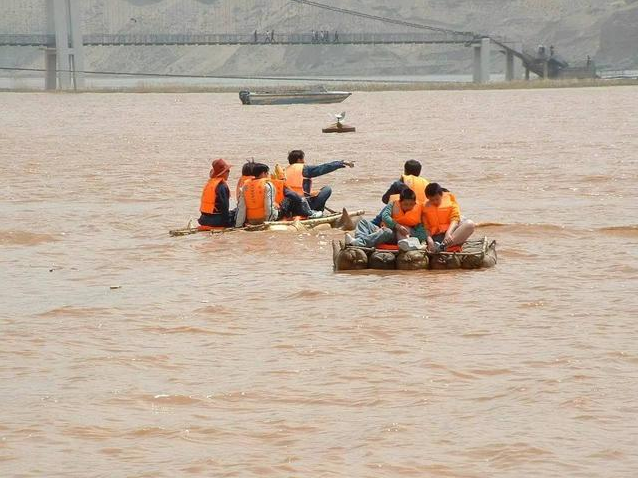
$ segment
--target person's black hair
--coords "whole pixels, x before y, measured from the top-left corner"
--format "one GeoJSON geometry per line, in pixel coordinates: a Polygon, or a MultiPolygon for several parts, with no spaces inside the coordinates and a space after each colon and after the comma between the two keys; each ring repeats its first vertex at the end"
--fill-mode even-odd
{"type": "Polygon", "coordinates": [[[416,195],[414,191],[409,188],[405,188],[401,191],[400,195],[400,199],[401,201],[406,200],[416,200],[416,195]]]}
{"type": "Polygon", "coordinates": [[[421,174],[422,166],[420,162],[416,160],[409,160],[405,162],[404,167],[404,173],[407,175],[419,176],[421,174]]]}
{"type": "Polygon", "coordinates": [[[429,198],[439,195],[442,195],[444,191],[442,187],[437,183],[430,183],[426,186],[425,191],[426,197],[429,198]]]}
{"type": "Polygon", "coordinates": [[[304,151],[300,150],[293,150],[289,152],[288,157],[289,164],[295,164],[301,159],[302,161],[305,157],[304,151]]]}
{"type": "Polygon", "coordinates": [[[242,167],[242,176],[254,176],[253,171],[255,164],[254,160],[248,160],[242,167]]]}
{"type": "Polygon", "coordinates": [[[269,166],[265,164],[261,163],[254,163],[254,165],[252,169],[252,175],[256,177],[258,177],[263,174],[266,173],[266,175],[269,171],[269,166]]]}

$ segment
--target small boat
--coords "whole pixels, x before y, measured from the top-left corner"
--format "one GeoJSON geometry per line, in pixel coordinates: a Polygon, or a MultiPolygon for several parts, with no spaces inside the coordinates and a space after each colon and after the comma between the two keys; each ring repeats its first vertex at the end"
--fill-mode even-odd
{"type": "Polygon", "coordinates": [[[336,91],[300,91],[278,92],[252,92],[245,90],[239,92],[239,96],[243,105],[279,105],[302,104],[320,104],[341,103],[351,95],[351,92],[336,91]]]}
{"type": "Polygon", "coordinates": [[[336,122],[332,124],[327,127],[322,129],[322,133],[340,133],[355,132],[356,128],[352,126],[344,124],[342,121],[346,115],[345,111],[341,113],[334,115],[336,119],[336,122]]]}
{"type": "Polygon", "coordinates": [[[251,225],[240,228],[231,228],[200,226],[192,219],[186,228],[168,231],[170,235],[175,237],[182,236],[204,232],[211,234],[217,234],[238,231],[246,231],[250,232],[259,231],[303,231],[316,228],[320,226],[326,225],[330,228],[339,228],[346,231],[354,230],[355,226],[353,219],[364,215],[366,211],[358,210],[348,214],[345,207],[341,213],[335,213],[315,219],[297,219],[268,222],[258,225],[251,225]]]}
{"type": "Polygon", "coordinates": [[[415,250],[403,252],[392,246],[381,248],[368,248],[346,245],[342,242],[337,243],[332,241],[334,270],[339,271],[371,269],[386,270],[438,270],[461,269],[477,269],[493,267],[497,264],[496,241],[484,237],[477,240],[470,240],[464,243],[460,251],[431,253],[421,250],[415,250]]]}

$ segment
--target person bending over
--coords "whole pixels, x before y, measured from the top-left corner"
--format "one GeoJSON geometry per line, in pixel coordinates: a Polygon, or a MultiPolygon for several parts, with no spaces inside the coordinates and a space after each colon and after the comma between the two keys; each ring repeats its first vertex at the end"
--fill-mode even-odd
{"type": "Polygon", "coordinates": [[[430,183],[426,188],[426,193],[427,201],[423,208],[423,223],[428,232],[427,243],[429,252],[436,252],[439,247],[436,243],[447,248],[454,246],[460,246],[471,236],[475,229],[475,225],[473,221],[466,219],[462,219],[459,206],[454,195],[444,189],[437,183],[430,183]]]}
{"type": "Polygon", "coordinates": [[[204,226],[219,227],[232,227],[234,219],[233,216],[235,211],[230,211],[230,190],[227,182],[230,172],[231,166],[222,159],[216,159],[212,164],[212,168],[209,174],[209,179],[202,192],[200,204],[200,217],[198,221],[200,225],[204,226]]]}
{"type": "Polygon", "coordinates": [[[305,153],[301,150],[294,150],[289,153],[288,158],[289,165],[286,170],[286,186],[298,194],[307,198],[311,208],[316,211],[324,211],[326,202],[332,194],[332,189],[327,185],[317,192],[312,191],[312,178],[328,174],[338,169],[348,167],[354,167],[354,163],[346,161],[335,161],[318,165],[309,165],[305,164],[305,153]]]}

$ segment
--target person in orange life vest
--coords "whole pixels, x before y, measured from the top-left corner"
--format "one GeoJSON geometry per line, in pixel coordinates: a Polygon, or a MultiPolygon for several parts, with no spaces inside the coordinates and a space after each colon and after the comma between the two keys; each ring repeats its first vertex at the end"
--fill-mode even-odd
{"type": "Polygon", "coordinates": [[[286,179],[285,170],[278,164],[276,164],[274,172],[271,176],[274,184],[279,187],[283,186],[284,201],[280,201],[280,207],[284,212],[284,217],[290,217],[297,216],[311,218],[318,218],[323,216],[323,212],[312,210],[307,199],[302,194],[301,196],[285,185],[286,179]]]}
{"type": "Polygon", "coordinates": [[[276,221],[292,215],[296,212],[302,212],[312,217],[313,213],[302,197],[286,188],[283,180],[269,178],[269,167],[261,163],[255,163],[252,171],[255,178],[244,185],[241,191],[235,221],[235,227],[241,227],[247,224],[260,224],[264,222],[276,221]]]}
{"type": "Polygon", "coordinates": [[[223,227],[231,227],[234,222],[234,211],[230,211],[230,190],[227,183],[231,166],[222,159],[216,159],[212,164],[212,168],[209,174],[209,179],[203,190],[200,203],[200,211],[201,215],[198,221],[200,225],[204,226],[223,227]]]}
{"type": "Polygon", "coordinates": [[[416,160],[407,160],[404,165],[404,173],[401,178],[393,183],[382,197],[382,203],[387,204],[393,200],[397,200],[401,191],[407,187],[413,190],[416,194],[417,202],[423,204],[426,202],[425,189],[429,182],[427,179],[420,177],[422,166],[420,162],[416,160]]]}
{"type": "Polygon", "coordinates": [[[410,237],[417,237],[421,243],[426,241],[426,233],[422,224],[422,206],[417,202],[415,192],[406,187],[400,194],[399,200],[393,202],[387,205],[382,212],[383,221],[381,227],[374,224],[370,221],[361,218],[357,225],[354,238],[347,233],[345,237],[346,244],[363,247],[373,247],[382,243],[395,243],[410,237]]]}
{"type": "MultiPolygon", "coordinates": [[[[404,173],[401,178],[393,183],[382,197],[382,202],[385,204],[398,199],[400,194],[404,189],[409,188],[416,192],[417,201],[422,204],[426,202],[425,192],[425,188],[429,182],[428,180],[419,176],[421,172],[422,167],[420,162],[415,160],[407,160],[404,165],[404,173]]],[[[374,225],[381,226],[383,209],[372,221],[374,225]]]]}
{"type": "Polygon", "coordinates": [[[338,169],[348,167],[354,167],[354,163],[346,161],[336,161],[314,166],[305,164],[305,153],[301,150],[294,150],[289,153],[288,157],[289,165],[286,170],[286,186],[298,194],[305,196],[307,198],[311,208],[316,211],[324,211],[326,202],[331,195],[332,191],[330,187],[326,186],[316,193],[312,191],[312,178],[328,174],[338,169]]]}
{"type": "Polygon", "coordinates": [[[241,189],[246,183],[254,178],[253,171],[252,171],[255,163],[253,159],[245,163],[242,168],[242,175],[239,179],[236,187],[235,196],[237,202],[239,201],[239,197],[241,189]]]}
{"type": "Polygon", "coordinates": [[[428,200],[423,208],[423,223],[428,232],[427,243],[429,252],[436,252],[438,248],[437,243],[446,247],[460,246],[471,236],[475,229],[475,225],[473,221],[461,218],[460,208],[453,194],[444,190],[438,183],[430,183],[426,188],[426,196],[428,200]]]}

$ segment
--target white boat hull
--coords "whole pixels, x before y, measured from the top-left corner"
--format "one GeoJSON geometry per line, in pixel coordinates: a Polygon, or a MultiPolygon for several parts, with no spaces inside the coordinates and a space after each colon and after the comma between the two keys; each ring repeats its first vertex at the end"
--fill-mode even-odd
{"type": "Polygon", "coordinates": [[[279,105],[302,104],[320,104],[341,103],[353,93],[347,92],[317,92],[281,93],[260,93],[240,92],[240,98],[243,104],[250,105],[279,105]]]}

